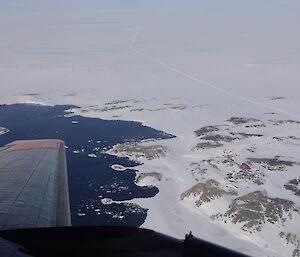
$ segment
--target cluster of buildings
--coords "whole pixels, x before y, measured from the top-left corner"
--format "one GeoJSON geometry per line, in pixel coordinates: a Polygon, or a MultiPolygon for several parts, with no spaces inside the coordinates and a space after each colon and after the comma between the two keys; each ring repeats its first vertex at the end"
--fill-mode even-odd
{"type": "Polygon", "coordinates": [[[255,169],[250,162],[239,162],[236,157],[238,157],[237,156],[230,152],[231,153],[225,153],[221,165],[223,167],[220,167],[222,171],[226,172],[227,177],[230,182],[236,182],[237,180],[252,181],[258,184],[260,184],[259,180],[260,176],[260,174],[259,170],[255,169]]]}

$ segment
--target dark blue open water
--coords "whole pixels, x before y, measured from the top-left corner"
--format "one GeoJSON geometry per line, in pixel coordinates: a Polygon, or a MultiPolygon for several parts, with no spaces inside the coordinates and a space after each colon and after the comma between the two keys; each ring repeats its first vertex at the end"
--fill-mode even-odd
{"type": "Polygon", "coordinates": [[[119,201],[137,198],[155,196],[158,192],[157,187],[139,187],[134,183],[135,175],[135,170],[131,169],[124,172],[118,172],[111,169],[111,164],[118,164],[133,168],[139,164],[124,158],[120,158],[101,153],[103,149],[110,148],[116,144],[132,140],[138,141],[146,139],[168,139],[174,136],[143,125],[137,122],[121,121],[111,121],[79,116],[65,117],[65,111],[76,106],[59,105],[54,107],[37,105],[17,104],[0,106],[0,127],[8,128],[11,132],[0,136],[0,147],[14,140],[56,138],[64,140],[68,148],[66,150],[67,156],[72,225],[121,225],[140,226],[146,218],[147,210],[135,204],[123,203],[102,204],[101,199],[108,198],[119,201]],[[87,156],[92,153],[97,155],[96,159],[87,156]],[[79,150],[79,154],[72,153],[79,150]]]}

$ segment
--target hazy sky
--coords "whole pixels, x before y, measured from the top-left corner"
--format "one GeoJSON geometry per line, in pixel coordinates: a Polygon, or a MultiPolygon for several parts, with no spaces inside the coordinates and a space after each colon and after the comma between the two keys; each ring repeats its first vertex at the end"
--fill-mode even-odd
{"type": "Polygon", "coordinates": [[[161,9],[174,9],[180,10],[183,8],[193,8],[197,7],[202,8],[214,8],[226,10],[235,9],[256,9],[260,10],[275,9],[288,9],[292,10],[296,7],[300,6],[300,0],[0,0],[0,11],[23,11],[68,10],[80,9],[84,10],[105,9],[103,10],[111,9],[115,10],[116,9],[127,10],[156,8],[161,9]]]}

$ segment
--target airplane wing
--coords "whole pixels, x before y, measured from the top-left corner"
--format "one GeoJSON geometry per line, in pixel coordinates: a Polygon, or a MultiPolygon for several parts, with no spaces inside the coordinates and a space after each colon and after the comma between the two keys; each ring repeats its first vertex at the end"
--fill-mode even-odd
{"type": "Polygon", "coordinates": [[[28,141],[16,141],[0,148],[0,230],[24,228],[58,227],[71,225],[70,216],[68,185],[65,150],[64,142],[59,140],[32,140],[28,141]]]}

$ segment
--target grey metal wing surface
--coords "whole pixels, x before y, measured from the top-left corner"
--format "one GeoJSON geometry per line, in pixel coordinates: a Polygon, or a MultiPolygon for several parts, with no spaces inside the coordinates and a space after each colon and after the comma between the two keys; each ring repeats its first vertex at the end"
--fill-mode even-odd
{"type": "Polygon", "coordinates": [[[0,148],[0,230],[16,229],[23,228],[35,228],[69,226],[71,225],[70,214],[67,172],[65,150],[65,145],[63,141],[59,140],[27,140],[25,141],[16,141],[0,148]]]}

